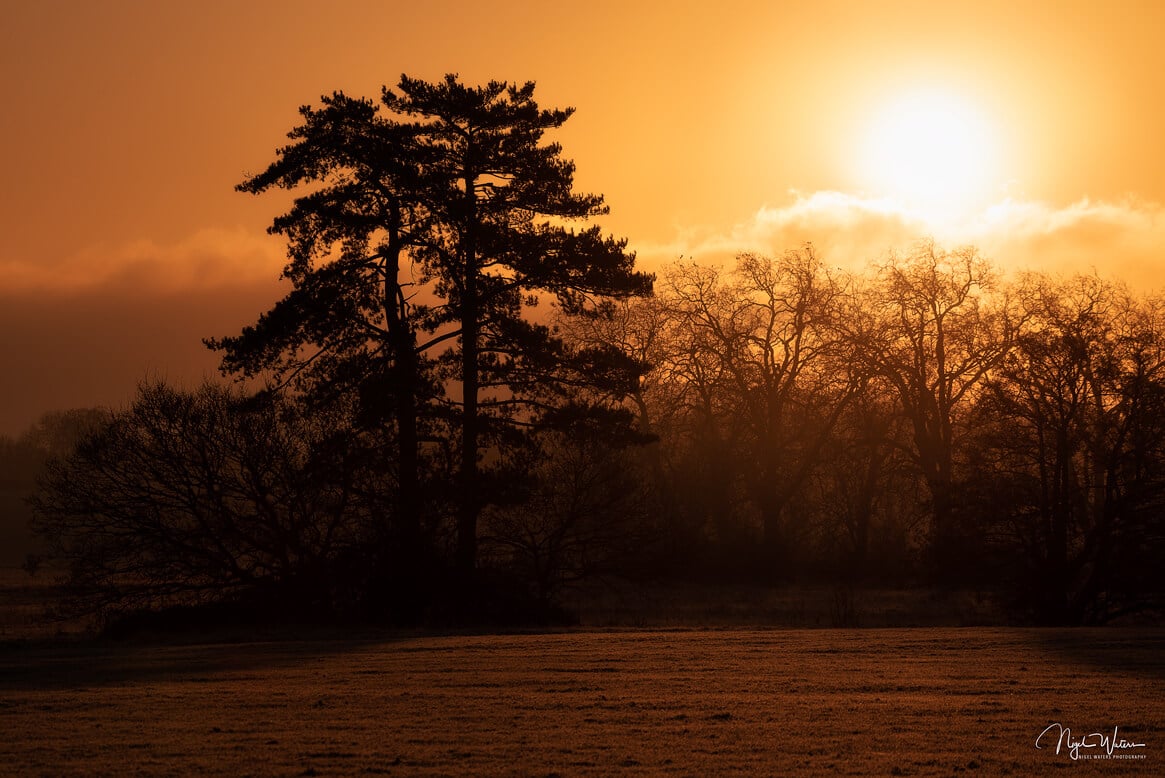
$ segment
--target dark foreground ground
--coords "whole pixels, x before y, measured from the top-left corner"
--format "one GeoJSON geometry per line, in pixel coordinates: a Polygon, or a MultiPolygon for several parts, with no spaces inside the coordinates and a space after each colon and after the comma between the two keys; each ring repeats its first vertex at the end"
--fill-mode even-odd
{"type": "Polygon", "coordinates": [[[1165,775],[1165,631],[1121,629],[1066,631],[931,627],[907,629],[654,629],[498,635],[392,636],[182,645],[137,643],[11,644],[0,650],[0,772],[15,775],[561,775],[1129,775],[1165,775]],[[1145,747],[1119,749],[1081,747],[1073,761],[1066,737],[1057,755],[1058,729],[1039,735],[1053,723],[1071,729],[1072,741],[1099,731],[1145,747]]]}

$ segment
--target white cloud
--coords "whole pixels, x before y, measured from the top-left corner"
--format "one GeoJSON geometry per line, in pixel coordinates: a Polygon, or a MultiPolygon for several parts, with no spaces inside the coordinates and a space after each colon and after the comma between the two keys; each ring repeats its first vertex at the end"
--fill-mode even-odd
{"type": "Polygon", "coordinates": [[[691,229],[681,231],[674,240],[664,245],[635,244],[638,254],[650,265],[684,256],[703,262],[719,262],[746,251],[774,254],[810,242],[833,262],[840,264],[871,259],[884,255],[889,250],[907,245],[926,233],[925,223],[887,199],[871,198],[834,191],[819,191],[808,195],[791,191],[792,202],[779,206],[763,205],[748,219],[727,230],[691,229]]]}
{"type": "Polygon", "coordinates": [[[974,245],[1002,269],[1070,273],[1096,271],[1146,288],[1159,288],[1165,278],[1165,205],[1134,199],[1118,202],[1083,200],[1063,206],[1036,201],[1005,200],[986,208],[961,223],[937,226],[893,201],[833,191],[819,191],[808,195],[794,192],[786,205],[762,207],[748,219],[727,230],[686,230],[664,245],[635,245],[640,256],[649,267],[683,256],[706,262],[720,262],[746,250],[775,254],[811,241],[828,263],[855,269],[884,258],[890,250],[904,250],[921,238],[931,237],[946,246],[974,245]]]}
{"type": "Polygon", "coordinates": [[[1165,279],[1165,205],[1133,199],[1117,203],[1085,199],[1063,207],[1056,207],[1045,203],[1005,201],[985,211],[977,227],[964,242],[974,243],[1005,267],[1069,273],[1098,271],[1102,275],[1121,278],[1134,285],[1157,289],[1165,279]]]}

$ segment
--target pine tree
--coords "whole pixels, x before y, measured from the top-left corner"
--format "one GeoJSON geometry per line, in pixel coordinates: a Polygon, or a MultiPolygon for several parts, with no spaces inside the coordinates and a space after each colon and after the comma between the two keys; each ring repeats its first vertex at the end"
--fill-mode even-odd
{"type": "Polygon", "coordinates": [[[358,396],[369,417],[382,419],[392,432],[400,492],[397,509],[411,527],[422,510],[422,445],[445,428],[454,430],[456,452],[457,568],[468,580],[475,566],[478,515],[490,498],[481,463],[484,451],[509,437],[567,417],[600,413],[604,404],[571,402],[582,386],[595,398],[618,397],[636,380],[639,367],[610,348],[571,349],[542,321],[547,294],[568,314],[600,316],[611,299],[651,293],[652,276],[636,271],[625,241],[604,236],[597,225],[575,230],[569,225],[607,212],[601,196],[573,192],[574,167],[557,144],[543,142],[544,133],[562,126],[574,109],[539,109],[532,81],[520,86],[499,82],[470,88],[451,75],[434,84],[402,76],[397,93],[384,88],[379,105],[335,93],[319,109],[301,108],[304,121],[265,172],[247,179],[239,189],[256,193],[275,187],[307,191],[270,229],[288,238],[291,260],[284,272],[294,289],[241,335],[207,342],[224,353],[223,370],[251,375],[267,369],[318,401],[342,394],[358,396]]]}

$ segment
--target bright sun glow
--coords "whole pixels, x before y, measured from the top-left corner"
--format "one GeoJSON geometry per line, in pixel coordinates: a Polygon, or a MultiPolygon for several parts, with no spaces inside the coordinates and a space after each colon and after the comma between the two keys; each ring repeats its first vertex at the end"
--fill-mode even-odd
{"type": "Polygon", "coordinates": [[[997,152],[993,129],[980,111],[970,103],[951,94],[930,91],[911,93],[891,102],[873,118],[867,133],[859,162],[864,185],[881,195],[895,199],[936,226],[949,226],[971,217],[973,209],[985,204],[996,182],[997,152]]]}

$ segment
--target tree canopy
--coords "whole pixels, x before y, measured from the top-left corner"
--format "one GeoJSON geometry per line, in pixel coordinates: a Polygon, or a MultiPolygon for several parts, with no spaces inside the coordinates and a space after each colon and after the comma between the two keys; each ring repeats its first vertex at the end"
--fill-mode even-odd
{"type": "Polygon", "coordinates": [[[223,370],[249,377],[271,370],[279,385],[292,386],[316,404],[355,393],[366,425],[391,438],[399,492],[394,526],[405,537],[414,538],[423,528],[425,483],[440,456],[456,448],[450,482],[458,494],[457,561],[466,576],[475,566],[478,514],[494,498],[482,464],[483,452],[559,418],[588,396],[597,413],[603,397],[635,382],[640,366],[611,347],[570,347],[545,321],[544,294],[561,310],[577,315],[602,315],[610,300],[651,293],[652,276],[636,271],[625,241],[604,235],[597,225],[578,230],[571,225],[607,212],[601,196],[573,192],[574,165],[543,135],[565,123],[574,109],[542,109],[535,103],[533,83],[466,86],[451,74],[435,84],[402,76],[397,93],[385,87],[378,103],[337,93],[301,110],[302,121],[266,171],[250,177],[238,187],[254,194],[281,187],[300,193],[290,210],[275,219],[270,231],[287,237],[290,260],[284,272],[292,291],[240,335],[207,341],[223,354],[223,370]]]}

